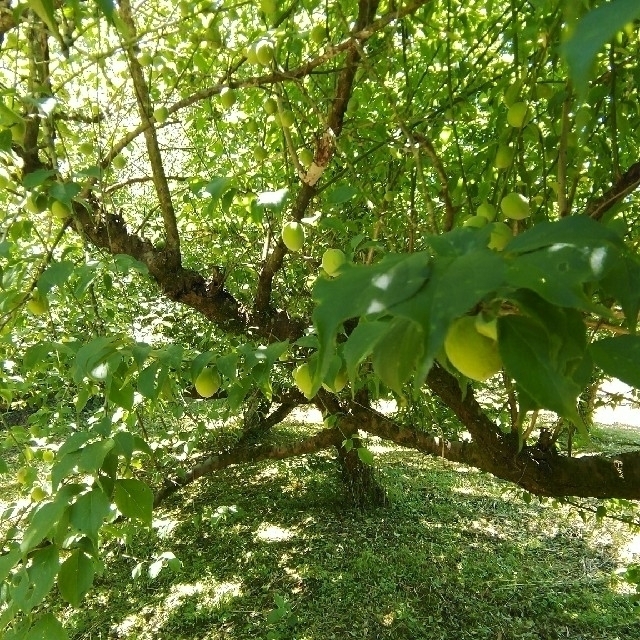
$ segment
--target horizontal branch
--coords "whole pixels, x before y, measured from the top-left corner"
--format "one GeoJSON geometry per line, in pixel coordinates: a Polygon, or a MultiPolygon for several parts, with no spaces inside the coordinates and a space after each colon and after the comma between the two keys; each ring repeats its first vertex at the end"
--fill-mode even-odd
{"type": "Polygon", "coordinates": [[[240,464],[254,463],[266,460],[279,460],[317,452],[321,450],[340,445],[344,438],[340,430],[336,428],[322,430],[316,434],[302,441],[287,445],[264,445],[252,447],[238,447],[217,455],[212,456],[196,466],[182,478],[167,481],[154,497],[154,506],[158,506],[161,502],[176,491],[202,477],[221,469],[240,464]]]}

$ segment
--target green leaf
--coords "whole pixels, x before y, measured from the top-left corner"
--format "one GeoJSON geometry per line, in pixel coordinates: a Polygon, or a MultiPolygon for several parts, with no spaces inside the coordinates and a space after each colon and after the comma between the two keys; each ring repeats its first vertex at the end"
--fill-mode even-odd
{"type": "Polygon", "coordinates": [[[152,520],[153,500],[153,494],[151,490],[147,485],[140,481],[135,479],[120,479],[115,482],[114,500],[116,505],[121,513],[125,516],[142,522],[147,525],[150,525],[152,520]]]}
{"type": "Polygon", "coordinates": [[[345,359],[347,370],[347,374],[352,384],[355,382],[358,367],[372,352],[378,342],[390,329],[390,323],[385,321],[367,321],[361,320],[354,330],[350,334],[348,339],[343,348],[343,355],[345,359]]]}
{"type": "Polygon", "coordinates": [[[59,570],[59,556],[57,546],[52,544],[36,551],[31,554],[31,563],[28,570],[30,589],[27,590],[25,599],[15,600],[17,606],[26,613],[29,613],[32,609],[40,604],[52,588],[59,570]]]}
{"type": "Polygon", "coordinates": [[[27,174],[24,178],[22,182],[25,189],[30,190],[43,184],[50,178],[56,175],[56,172],[52,170],[38,169],[34,171],[27,174]]]}
{"type": "Polygon", "coordinates": [[[22,557],[22,552],[19,546],[16,545],[11,547],[10,551],[0,556],[0,584],[2,583],[16,564],[22,557]]]}
{"type": "Polygon", "coordinates": [[[136,446],[136,439],[129,431],[119,431],[112,437],[118,449],[117,453],[123,456],[126,462],[129,462],[136,446]]]}
{"type": "Polygon", "coordinates": [[[422,353],[423,338],[421,329],[415,322],[402,318],[395,318],[391,323],[388,331],[375,347],[372,361],[375,374],[381,379],[384,384],[401,396],[403,395],[402,387],[412,373],[416,363],[422,353]]]}
{"type": "Polygon", "coordinates": [[[374,461],[374,457],[371,451],[364,447],[358,447],[357,452],[359,459],[365,464],[369,465],[373,465],[374,461]]]}
{"type": "Polygon", "coordinates": [[[620,237],[614,230],[586,216],[569,216],[553,222],[543,221],[510,240],[507,249],[509,253],[526,253],[554,245],[568,244],[577,247],[601,247],[610,244],[617,246],[623,246],[620,237]]]}
{"type": "Polygon", "coordinates": [[[69,636],[60,622],[50,613],[46,613],[36,621],[34,625],[25,636],[24,640],[69,640],[69,636]]]}
{"type": "Polygon", "coordinates": [[[155,400],[159,393],[159,387],[157,383],[157,374],[161,366],[161,362],[155,361],[141,371],[138,377],[137,388],[141,395],[149,399],[155,400]]]}
{"type": "Polygon", "coordinates": [[[38,289],[41,293],[46,294],[55,286],[59,287],[68,281],[69,278],[74,269],[74,264],[69,261],[63,261],[61,262],[55,262],[50,265],[40,277],[38,281],[38,289]]]}
{"type": "Polygon", "coordinates": [[[59,492],[54,501],[41,504],[33,514],[30,519],[29,524],[24,534],[20,547],[23,552],[28,552],[45,539],[54,528],[63,515],[68,505],[66,501],[59,499],[61,492],[59,492]]]}
{"type": "Polygon", "coordinates": [[[119,379],[115,377],[111,377],[107,386],[106,393],[107,399],[116,405],[128,410],[133,409],[134,397],[134,388],[130,383],[119,379]]]}
{"type": "Polygon", "coordinates": [[[56,457],[56,462],[53,467],[51,473],[52,490],[56,491],[62,482],[69,474],[74,473],[80,459],[81,454],[78,450],[74,452],[62,455],[61,455],[59,451],[56,457]]]}
{"type": "Polygon", "coordinates": [[[416,387],[422,384],[438,352],[442,349],[447,330],[453,320],[465,314],[489,294],[496,291],[503,285],[505,268],[502,256],[496,252],[484,248],[453,257],[435,259],[431,276],[427,283],[411,298],[392,307],[391,313],[413,320],[422,328],[423,348],[422,361],[416,374],[415,383],[416,387]]]}
{"type": "Polygon", "coordinates": [[[314,288],[314,296],[318,303],[313,315],[313,319],[318,331],[319,345],[319,365],[315,374],[316,391],[325,375],[330,362],[335,335],[342,323],[349,318],[370,315],[380,315],[388,312],[391,306],[411,296],[422,286],[429,274],[429,255],[425,252],[406,255],[387,255],[380,263],[370,266],[345,265],[339,277],[331,280],[322,278],[318,280],[314,288]]]}
{"type": "Polygon", "coordinates": [[[54,14],[54,4],[53,0],[28,0],[29,6],[47,26],[52,34],[59,34],[58,26],[54,14]]]}
{"type": "Polygon", "coordinates": [[[61,565],[58,577],[58,588],[63,598],[72,605],[76,607],[80,605],[84,596],[92,586],[95,572],[94,563],[81,549],[75,549],[69,557],[61,565]]]}
{"type": "Polygon", "coordinates": [[[357,188],[351,185],[343,185],[337,187],[330,191],[326,197],[325,202],[330,205],[338,205],[349,201],[359,192],[357,188]]]}
{"type": "Polygon", "coordinates": [[[65,203],[70,205],[72,200],[80,193],[82,187],[78,184],[69,182],[57,183],[52,186],[49,192],[52,197],[65,203]]]}
{"type": "Polygon", "coordinates": [[[86,445],[81,451],[77,464],[78,470],[90,473],[96,472],[101,467],[107,453],[112,450],[115,444],[112,439],[106,439],[86,445]]]}
{"type": "Polygon", "coordinates": [[[190,372],[192,379],[195,379],[210,362],[216,358],[216,353],[209,351],[200,354],[191,362],[190,372]]]}
{"type": "Polygon", "coordinates": [[[113,0],[96,0],[98,7],[105,17],[110,24],[114,25],[114,14],[115,4],[113,0]]]}
{"type": "Polygon", "coordinates": [[[613,337],[605,338],[591,344],[590,350],[595,362],[607,375],[612,376],[640,390],[640,336],[634,335],[621,335],[613,337]]]}
{"type": "Polygon", "coordinates": [[[97,546],[98,540],[98,532],[104,521],[109,515],[111,511],[110,500],[102,490],[98,486],[94,486],[90,491],[80,496],[70,508],[69,517],[70,523],[80,532],[88,536],[97,546]]]}
{"type": "Polygon", "coordinates": [[[627,326],[633,331],[637,324],[640,311],[640,264],[636,257],[624,256],[615,262],[601,284],[606,294],[613,296],[619,301],[625,315],[627,326]]]}
{"type": "Polygon", "coordinates": [[[217,202],[222,196],[228,188],[232,185],[233,179],[228,177],[215,177],[204,187],[204,191],[210,194],[212,202],[217,202]]]}
{"type": "Polygon", "coordinates": [[[105,360],[107,356],[115,352],[115,338],[109,337],[101,336],[82,346],[78,351],[76,356],[74,376],[74,382],[79,383],[101,362],[105,360]]]}
{"type": "Polygon", "coordinates": [[[605,3],[588,13],[579,21],[570,37],[563,46],[563,52],[569,66],[571,76],[579,92],[583,97],[586,93],[591,69],[597,54],[612,37],[628,23],[640,17],[640,3],[636,0],[615,0],[605,3]]]}
{"type": "Polygon", "coordinates": [[[92,434],[87,432],[77,431],[69,436],[58,450],[58,455],[59,457],[79,450],[93,437],[92,434]]]}
{"type": "Polygon", "coordinates": [[[531,318],[510,315],[499,318],[498,325],[500,353],[506,370],[539,406],[550,410],[574,422],[579,429],[586,429],[576,409],[577,399],[582,388],[564,371],[564,363],[558,363],[550,337],[544,326],[531,318]]]}
{"type": "Polygon", "coordinates": [[[584,284],[602,279],[615,260],[615,250],[608,246],[594,247],[585,247],[564,243],[558,243],[538,250],[513,257],[506,274],[506,282],[514,288],[525,288],[536,292],[543,298],[556,305],[591,311],[602,314],[608,314],[607,310],[594,304],[585,294],[584,284]]]}

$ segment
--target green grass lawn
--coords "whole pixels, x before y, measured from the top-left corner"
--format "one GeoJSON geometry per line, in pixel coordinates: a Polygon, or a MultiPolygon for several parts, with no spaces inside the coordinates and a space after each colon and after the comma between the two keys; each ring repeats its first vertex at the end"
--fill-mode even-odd
{"type": "MultiPolygon", "coordinates": [[[[391,498],[389,506],[367,514],[344,509],[338,470],[329,454],[225,470],[173,496],[156,514],[154,530],[112,546],[113,555],[82,610],[61,610],[76,640],[125,639],[248,639],[317,640],[367,639],[616,640],[640,639],[640,618],[614,571],[625,563],[622,551],[634,534],[624,525],[608,520],[583,522],[574,508],[522,500],[519,492],[489,476],[405,450],[373,444],[376,469],[391,498]],[[170,551],[183,563],[177,572],[165,567],[154,580],[147,573],[156,555],[170,551]],[[130,573],[142,562],[142,575],[133,581],[130,573]]],[[[308,426],[288,425],[292,431],[306,430],[308,426]]]]}

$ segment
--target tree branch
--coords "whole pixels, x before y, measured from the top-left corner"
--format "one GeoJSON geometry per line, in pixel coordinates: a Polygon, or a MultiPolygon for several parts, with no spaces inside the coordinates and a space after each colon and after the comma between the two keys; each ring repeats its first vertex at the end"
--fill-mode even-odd
{"type": "Polygon", "coordinates": [[[606,212],[621,200],[640,186],[640,161],[631,166],[609,190],[602,196],[590,202],[585,209],[585,214],[596,220],[600,220],[606,212]]]}
{"type": "Polygon", "coordinates": [[[322,430],[316,434],[302,441],[288,445],[263,445],[255,447],[235,447],[228,451],[211,457],[196,466],[182,478],[167,481],[154,497],[154,507],[158,506],[163,500],[181,488],[190,484],[196,480],[215,471],[239,464],[254,463],[265,460],[278,460],[317,452],[341,444],[344,435],[336,428],[322,430]]]}
{"type": "MultiPolygon", "coordinates": [[[[173,268],[178,268],[181,262],[180,253],[180,239],[172,200],[153,121],[151,100],[148,87],[140,64],[137,59],[133,44],[124,44],[127,56],[140,116],[143,123],[147,125],[144,132],[148,156],[151,165],[154,185],[162,213],[166,237],[167,257],[170,257],[173,268]]],[[[129,29],[134,40],[136,36],[136,28],[131,11],[131,5],[129,0],[120,0],[120,13],[123,21],[129,29]]]]}
{"type": "MultiPolygon", "coordinates": [[[[353,46],[348,49],[345,65],[338,79],[336,93],[329,109],[326,134],[318,141],[314,156],[314,161],[306,175],[302,177],[302,184],[292,211],[291,218],[296,221],[300,221],[317,191],[317,183],[334,154],[336,138],[340,135],[348,102],[352,93],[355,76],[360,58],[358,44],[376,31],[369,32],[375,23],[370,24],[377,9],[379,0],[360,0],[358,16],[352,37],[349,41],[353,46]]],[[[280,237],[274,249],[265,262],[260,274],[255,298],[254,313],[258,316],[265,314],[270,306],[274,276],[282,266],[287,250],[280,237]]]]}

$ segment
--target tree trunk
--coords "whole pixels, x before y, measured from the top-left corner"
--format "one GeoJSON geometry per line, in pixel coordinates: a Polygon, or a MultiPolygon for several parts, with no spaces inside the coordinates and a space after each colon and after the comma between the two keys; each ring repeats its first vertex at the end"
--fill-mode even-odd
{"type": "Polygon", "coordinates": [[[363,463],[358,454],[357,449],[362,443],[354,437],[353,441],[354,445],[352,449],[347,452],[344,446],[337,446],[338,458],[344,484],[346,502],[349,506],[364,510],[386,505],[388,501],[386,492],[375,476],[374,469],[371,465],[363,463]]]}

